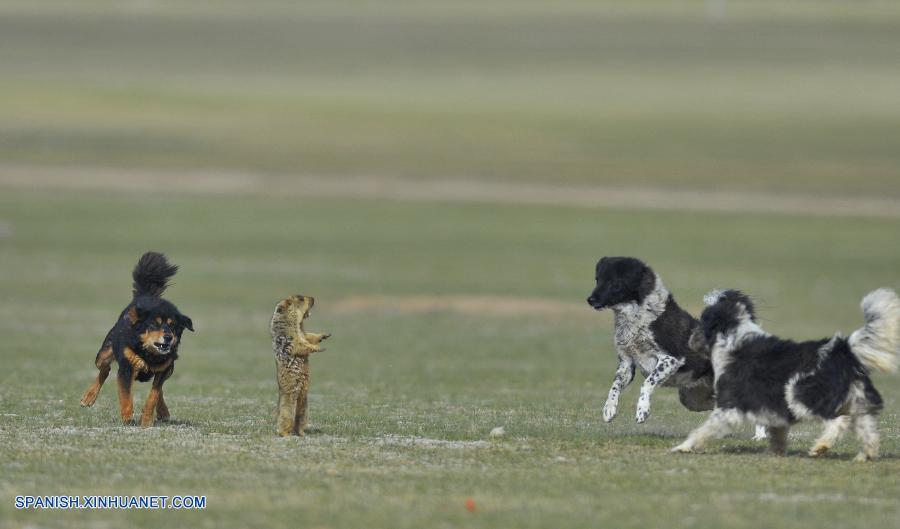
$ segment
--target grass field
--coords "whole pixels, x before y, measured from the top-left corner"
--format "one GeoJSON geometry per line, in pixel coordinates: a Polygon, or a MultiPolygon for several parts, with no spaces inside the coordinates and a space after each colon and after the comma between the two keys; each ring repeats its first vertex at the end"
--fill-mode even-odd
{"type": "Polygon", "coordinates": [[[703,294],[714,287],[740,287],[757,296],[765,328],[795,338],[821,337],[861,326],[858,302],[871,288],[900,286],[900,214],[886,204],[900,197],[900,72],[900,10],[894,2],[728,2],[723,15],[715,2],[490,1],[484,2],[0,2],[0,374],[0,527],[459,527],[900,527],[900,377],[875,376],[887,404],[881,422],[883,460],[855,465],[856,442],[849,436],[823,461],[804,456],[819,429],[811,423],[794,429],[789,458],[774,458],[746,431],[691,457],[667,452],[706,417],[682,409],[672,389],[658,390],[649,422],[635,425],[636,384],[623,395],[618,419],[604,425],[599,413],[615,368],[610,315],[593,312],[584,301],[593,285],[593,265],[601,255],[638,255],[653,265],[682,304],[697,314],[703,294]],[[195,322],[165,393],[175,421],[147,429],[120,426],[114,384],[107,384],[93,410],[77,404],[95,373],[92,356],[130,294],[130,269],[147,249],[165,251],[182,269],[168,295],[195,322]],[[304,438],[276,439],[272,415],[276,395],[268,323],[276,300],[296,292],[318,297],[309,328],[335,334],[312,363],[311,432],[304,438]],[[207,495],[206,511],[18,511],[12,498],[27,494],[207,495]],[[747,197],[739,212],[713,212],[709,190],[747,197]],[[607,188],[638,192],[636,200],[585,207],[607,188]],[[675,194],[670,207],[641,203],[640,193],[701,193],[692,203],[675,194]],[[776,198],[806,204],[793,212],[763,213],[776,198]],[[829,209],[846,196],[860,211],[829,209]],[[551,187],[565,191],[559,201],[537,196],[551,187]],[[487,436],[498,425],[507,431],[499,441],[487,436]]]}

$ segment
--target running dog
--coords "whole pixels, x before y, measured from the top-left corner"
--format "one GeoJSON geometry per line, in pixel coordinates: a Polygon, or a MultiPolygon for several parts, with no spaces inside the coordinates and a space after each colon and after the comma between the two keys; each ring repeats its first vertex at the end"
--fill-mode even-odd
{"type": "Polygon", "coordinates": [[[738,290],[714,291],[707,295],[699,326],[692,333],[690,344],[693,349],[711,354],[715,380],[716,408],[705,423],[693,431],[683,443],[672,449],[676,452],[692,452],[702,448],[709,439],[722,437],[746,420],[768,426],[771,449],[778,455],[786,455],[789,428],[800,420],[816,418],[825,422],[824,430],[808,454],[815,458],[826,453],[849,427],[853,426],[862,446],[856,461],[869,461],[877,458],[879,447],[877,416],[882,408],[882,399],[869,377],[870,371],[895,372],[900,351],[900,299],[892,289],[878,289],[864,297],[861,306],[866,324],[846,338],[837,333],[834,337],[814,341],[796,342],[771,335],[758,325],[752,299],[738,290]]]}
{"type": "Polygon", "coordinates": [[[714,409],[713,372],[709,355],[692,351],[687,342],[699,322],[677,304],[656,273],[642,261],[631,257],[604,257],[596,265],[596,287],[587,299],[588,304],[597,311],[610,308],[614,311],[615,325],[614,345],[619,360],[616,374],[603,409],[603,420],[610,423],[617,414],[620,392],[633,381],[636,366],[645,375],[637,405],[636,422],[643,423],[650,414],[651,396],[659,385],[678,387],[680,402],[691,411],[704,411],[714,409]]]}
{"type": "Polygon", "coordinates": [[[133,423],[133,398],[132,391],[135,380],[143,382],[153,380],[151,389],[141,415],[140,425],[146,427],[154,424],[154,415],[161,421],[168,420],[170,414],[163,397],[162,385],[173,374],[183,330],[194,331],[191,319],[179,312],[175,305],[160,297],[168,286],[169,279],[177,272],[178,267],[169,263],[164,255],[154,252],[146,252],[139,260],[133,271],[133,298],[104,339],[95,359],[95,365],[99,371],[96,380],[82,396],[81,405],[87,407],[93,406],[102,387],[110,372],[113,359],[118,363],[117,380],[121,418],[127,424],[133,423]]]}

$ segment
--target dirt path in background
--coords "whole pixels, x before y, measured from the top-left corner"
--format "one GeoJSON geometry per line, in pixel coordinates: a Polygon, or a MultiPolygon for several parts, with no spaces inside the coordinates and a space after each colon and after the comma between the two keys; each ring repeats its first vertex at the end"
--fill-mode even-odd
{"type": "Polygon", "coordinates": [[[599,186],[556,186],[546,184],[457,180],[424,181],[374,176],[346,177],[270,177],[246,174],[152,170],[143,171],[102,169],[67,169],[0,166],[0,185],[33,188],[98,189],[133,191],[157,189],[161,187],[191,193],[228,195],[246,193],[283,196],[371,198],[418,201],[553,205],[588,208],[601,208],[796,214],[801,215],[900,218],[900,200],[893,198],[869,197],[824,197],[753,192],[723,191],[677,191],[655,188],[615,188],[599,186]]]}

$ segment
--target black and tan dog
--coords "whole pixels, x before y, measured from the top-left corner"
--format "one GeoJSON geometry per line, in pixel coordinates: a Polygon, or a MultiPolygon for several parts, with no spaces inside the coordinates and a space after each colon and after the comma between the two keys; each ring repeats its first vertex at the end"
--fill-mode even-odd
{"type": "Polygon", "coordinates": [[[161,297],[168,285],[168,281],[178,270],[177,266],[169,263],[164,255],[154,252],[147,252],[139,260],[133,271],[133,300],[122,312],[118,320],[106,336],[96,356],[95,365],[100,370],[96,380],[81,398],[81,406],[92,407],[109,373],[113,359],[119,364],[117,377],[119,400],[122,420],[127,424],[133,423],[133,398],[132,391],[135,380],[144,382],[152,379],[152,387],[141,415],[141,426],[151,426],[154,421],[154,412],[159,420],[169,419],[169,411],[163,398],[162,385],[173,373],[183,329],[194,330],[190,318],[180,313],[175,305],[161,297]]]}

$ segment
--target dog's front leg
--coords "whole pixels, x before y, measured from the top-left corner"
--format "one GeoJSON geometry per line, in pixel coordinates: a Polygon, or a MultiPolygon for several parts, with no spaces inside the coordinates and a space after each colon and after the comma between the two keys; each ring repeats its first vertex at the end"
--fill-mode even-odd
{"type": "Polygon", "coordinates": [[[768,436],[767,431],[767,426],[757,424],[755,427],[755,432],[752,440],[757,441],[761,441],[766,440],[768,436]]]}
{"type": "Polygon", "coordinates": [[[618,365],[613,383],[609,391],[608,397],[603,409],[603,420],[608,423],[613,420],[617,413],[618,402],[621,391],[631,383],[633,379],[635,368],[634,361],[630,356],[620,355],[618,365]]]}
{"type": "Polygon", "coordinates": [[[117,376],[118,390],[121,418],[126,425],[133,423],[133,396],[132,391],[136,375],[135,371],[129,363],[125,362],[120,362],[117,376]]]}
{"type": "Polygon", "coordinates": [[[651,400],[651,396],[657,386],[661,384],[684,364],[684,360],[676,358],[664,353],[659,353],[657,356],[657,362],[655,367],[646,378],[641,387],[636,414],[636,421],[641,424],[647,419],[650,413],[651,400]]]}
{"type": "Polygon", "coordinates": [[[689,453],[703,448],[708,440],[712,438],[716,439],[723,437],[732,431],[740,423],[742,419],[741,415],[732,409],[728,409],[716,408],[702,425],[691,432],[686,440],[671,450],[673,452],[689,453]]]}

